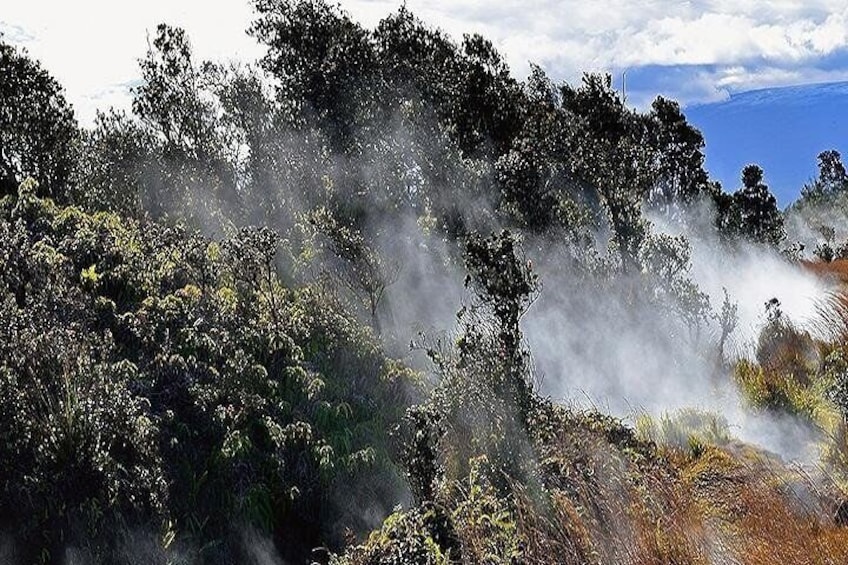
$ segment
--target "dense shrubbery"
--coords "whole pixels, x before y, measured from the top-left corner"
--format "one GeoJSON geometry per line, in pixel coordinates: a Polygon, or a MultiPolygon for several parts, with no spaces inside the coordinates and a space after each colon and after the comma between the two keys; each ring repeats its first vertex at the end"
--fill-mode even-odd
{"type": "Polygon", "coordinates": [[[16,529],[23,554],[43,548],[55,559],[65,544],[99,544],[114,534],[112,517],[161,531],[204,547],[203,554],[233,555],[229,540],[238,540],[238,528],[251,526],[274,536],[283,552],[294,554],[343,534],[343,526],[362,531],[359,505],[377,504],[402,487],[390,459],[388,433],[416,388],[412,373],[381,356],[376,344],[332,300],[313,287],[287,288],[280,284],[274,263],[279,242],[271,231],[245,229],[218,243],[181,228],[125,220],[109,213],[88,214],[74,207],[63,208],[33,195],[33,182],[26,182],[19,196],[2,200],[2,255],[5,261],[2,309],[2,426],[3,524],[16,529]],[[344,485],[345,499],[331,496],[344,485]]]}

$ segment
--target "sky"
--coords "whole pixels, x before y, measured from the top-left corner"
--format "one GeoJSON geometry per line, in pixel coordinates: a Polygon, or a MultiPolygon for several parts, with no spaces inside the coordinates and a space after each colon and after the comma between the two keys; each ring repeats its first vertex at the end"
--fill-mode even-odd
{"type": "Polygon", "coordinates": [[[727,101],[691,106],[686,110],[687,119],[702,131],[706,139],[706,165],[712,178],[720,181],[726,190],[733,191],[741,186],[741,170],[746,164],[757,163],[765,172],[765,181],[776,196],[781,207],[785,207],[797,198],[804,184],[810,182],[817,173],[817,155],[823,151],[834,148],[842,152],[844,162],[848,160],[848,82],[837,82],[766,89],[733,94],[727,101]]]}
{"type": "MultiPolygon", "coordinates": [[[[685,107],[728,101],[732,95],[752,90],[848,80],[848,0],[691,0],[687,1],[627,0],[450,0],[406,0],[407,8],[424,20],[458,38],[468,32],[480,33],[493,41],[519,79],[526,77],[531,61],[542,66],[555,80],[578,81],[583,72],[611,72],[619,89],[624,81],[628,103],[643,109],[658,93],[676,99],[685,107]]],[[[264,51],[245,32],[253,17],[248,0],[148,0],[144,2],[116,2],[112,0],[0,0],[0,31],[10,43],[25,47],[63,84],[82,124],[91,125],[97,109],[130,107],[130,89],[139,79],[137,61],[147,50],[147,39],[159,22],[185,27],[199,59],[255,61],[264,51]]],[[[340,6],[368,28],[399,7],[399,0],[343,0],[340,6]]],[[[710,146],[710,122],[700,124],[710,146]]]]}

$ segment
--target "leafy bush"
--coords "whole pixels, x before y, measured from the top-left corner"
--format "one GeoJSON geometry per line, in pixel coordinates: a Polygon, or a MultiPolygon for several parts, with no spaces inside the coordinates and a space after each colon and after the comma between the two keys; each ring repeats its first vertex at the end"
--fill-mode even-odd
{"type": "Polygon", "coordinates": [[[755,354],[757,362],[768,372],[779,373],[790,376],[804,384],[809,383],[810,377],[818,368],[818,351],[809,333],[797,329],[784,315],[780,307],[779,301],[773,299],[766,303],[766,323],[758,337],[755,354]]]}
{"type": "Polygon", "coordinates": [[[236,555],[241,524],[257,528],[273,538],[285,555],[297,556],[324,541],[341,543],[344,527],[362,532],[367,526],[357,505],[377,504],[402,494],[404,487],[391,459],[388,434],[415,390],[413,373],[386,359],[367,332],[314,288],[283,288],[276,272],[277,238],[268,230],[244,230],[218,244],[178,226],[166,227],[126,220],[108,213],[89,214],[39,199],[25,185],[17,198],[4,203],[0,227],[0,255],[11,268],[3,272],[0,307],[0,424],[3,485],[0,509],[4,524],[12,524],[26,555],[56,557],[65,543],[92,543],[96,554],[120,535],[107,527],[108,515],[204,547],[207,556],[236,555]]]}

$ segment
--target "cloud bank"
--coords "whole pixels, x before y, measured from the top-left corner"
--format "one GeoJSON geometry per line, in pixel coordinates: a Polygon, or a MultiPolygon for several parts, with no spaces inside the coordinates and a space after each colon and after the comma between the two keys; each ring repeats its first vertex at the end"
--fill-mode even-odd
{"type": "MultiPolygon", "coordinates": [[[[810,2],[756,0],[744,3],[723,1],[653,2],[549,0],[499,2],[497,6],[477,0],[443,3],[432,0],[411,0],[406,4],[412,11],[456,36],[470,30],[484,34],[495,42],[520,77],[527,72],[530,60],[540,64],[558,79],[577,81],[583,71],[606,71],[614,74],[642,72],[637,90],[632,91],[631,102],[641,105],[662,91],[689,103],[723,99],[731,92],[774,86],[848,79],[848,2],[823,0],[810,2]],[[676,80],[665,80],[668,74],[676,80]]],[[[392,2],[362,0],[342,3],[354,16],[372,25],[378,15],[394,7],[392,2]]]]}
{"type": "MultiPolygon", "coordinates": [[[[531,61],[540,64],[557,80],[577,81],[584,71],[612,73],[620,83],[623,72],[627,74],[628,101],[642,107],[658,94],[675,97],[685,104],[720,100],[732,93],[758,88],[848,79],[848,0],[753,0],[746,2],[715,0],[629,2],[624,0],[546,0],[485,2],[481,0],[407,0],[407,7],[427,22],[458,38],[468,32],[480,33],[494,41],[520,79],[526,76],[531,61]]],[[[249,1],[216,4],[214,10],[200,0],[155,0],[142,4],[118,4],[104,0],[57,3],[46,0],[34,0],[7,5],[0,17],[0,29],[11,42],[25,46],[65,84],[84,124],[93,120],[95,109],[105,103],[125,107],[129,105],[129,87],[138,77],[136,60],[144,54],[146,33],[162,21],[187,28],[199,58],[254,60],[262,49],[243,32],[252,19],[249,1]]],[[[401,5],[397,0],[341,0],[341,6],[355,19],[370,27],[401,5]]]]}

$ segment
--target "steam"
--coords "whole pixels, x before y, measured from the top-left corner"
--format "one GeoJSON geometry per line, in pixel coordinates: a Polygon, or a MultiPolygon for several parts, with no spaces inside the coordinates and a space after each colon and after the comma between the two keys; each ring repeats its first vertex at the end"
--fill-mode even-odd
{"type": "MultiPolygon", "coordinates": [[[[540,372],[544,375],[543,390],[557,397],[600,407],[625,418],[643,411],[656,416],[686,408],[695,408],[724,416],[734,436],[788,459],[810,463],[815,459],[817,433],[807,424],[794,417],[754,411],[747,407],[725,366],[718,364],[715,354],[715,323],[703,328],[696,334],[656,303],[635,302],[615,289],[628,288],[625,283],[599,289],[594,285],[575,290],[557,276],[543,275],[544,296],[526,318],[526,335],[540,372]]],[[[822,280],[781,256],[776,251],[744,243],[730,247],[721,243],[706,222],[692,221],[675,225],[661,218],[653,218],[654,232],[685,236],[691,245],[691,267],[688,275],[707,296],[714,311],[720,308],[726,292],[729,300],[738,306],[738,323],[731,336],[727,354],[731,359],[752,358],[759,334],[765,323],[765,303],[776,297],[785,316],[797,328],[814,332],[818,306],[831,290],[822,280]]],[[[689,213],[709,214],[711,210],[702,206],[689,213]]]]}
{"type": "Polygon", "coordinates": [[[830,203],[807,202],[805,208],[789,208],[785,215],[786,220],[787,242],[800,244],[804,246],[804,251],[807,256],[811,255],[818,245],[828,238],[821,228],[829,228],[833,230],[831,243],[835,245],[841,244],[848,240],[848,216],[844,207],[830,203]]]}
{"type": "Polygon", "coordinates": [[[243,546],[249,557],[249,563],[252,565],[287,565],[279,556],[271,539],[261,534],[251,527],[242,532],[242,540],[243,546]]]}
{"type": "Polygon", "coordinates": [[[833,289],[825,281],[802,268],[797,262],[791,263],[774,251],[743,244],[730,253],[720,251],[708,240],[693,238],[693,257],[692,276],[702,290],[708,294],[713,304],[721,304],[723,289],[726,289],[732,300],[737,303],[739,320],[733,336],[738,355],[749,357],[764,322],[764,306],[768,300],[777,299],[784,314],[797,326],[805,330],[814,331],[818,305],[833,289]]]}
{"type": "MultiPolygon", "coordinates": [[[[296,245],[305,244],[295,225],[300,215],[327,201],[332,192],[339,201],[362,209],[362,234],[392,272],[376,313],[388,352],[420,365],[421,359],[410,359],[407,345],[420,332],[449,331],[456,326],[456,313],[466,298],[461,251],[429,221],[447,210],[458,215],[465,229],[487,231],[499,229],[493,162],[485,158],[466,159],[434,117],[411,102],[398,108],[354,155],[328,154],[326,139],[315,129],[279,131],[266,140],[275,162],[258,186],[252,187],[257,205],[248,212],[249,223],[266,223],[296,245]]],[[[641,274],[615,275],[589,273],[573,247],[550,238],[536,238],[526,247],[543,284],[542,294],[524,318],[523,328],[543,394],[597,406],[622,417],[641,411],[657,414],[690,406],[725,414],[739,436],[792,458],[798,454],[790,445],[797,436],[793,420],[750,413],[743,405],[732,379],[720,362],[715,346],[718,329],[713,319],[691,324],[663,303],[637,291],[641,274]]],[[[733,357],[752,357],[763,324],[765,303],[776,298],[785,316],[798,327],[814,330],[816,307],[829,292],[825,284],[775,252],[744,243],[730,247],[719,241],[712,227],[715,212],[705,203],[672,215],[650,218],[654,234],[684,235],[691,249],[691,267],[687,274],[717,313],[726,295],[738,308],[738,322],[725,352],[733,357]]],[[[587,251],[610,263],[607,229],[601,228],[594,234],[595,248],[587,251]]],[[[220,234],[213,226],[216,218],[197,210],[208,232],[220,234]]],[[[190,201],[202,203],[211,199],[199,187],[190,201]]],[[[351,305],[362,298],[348,296],[351,305]]]]}
{"type": "MultiPolygon", "coordinates": [[[[574,244],[527,236],[525,250],[541,280],[542,291],[521,322],[540,393],[559,401],[597,409],[632,421],[641,412],[659,416],[689,407],[723,416],[733,437],[789,460],[812,466],[816,461],[819,432],[793,416],[751,410],[737,389],[729,369],[718,360],[716,322],[708,320],[694,330],[663,303],[634,292],[643,274],[592,273],[581,253],[613,264],[607,250],[608,231],[600,230],[589,238],[597,243],[592,249],[575,249],[574,244]]],[[[409,344],[419,333],[448,334],[456,327],[456,313],[469,298],[463,283],[465,275],[461,249],[430,222],[428,209],[385,210],[379,190],[397,179],[389,169],[404,169],[406,188],[413,191],[425,181],[414,152],[405,152],[417,136],[403,120],[395,120],[383,137],[397,163],[384,162],[380,154],[365,154],[357,159],[325,155],[330,181],[339,192],[363,182],[369,189],[362,205],[368,211],[362,232],[385,264],[397,266],[378,308],[384,346],[389,353],[420,369],[430,368],[424,356],[409,352],[409,344]]],[[[776,297],[785,316],[798,327],[815,331],[816,306],[829,294],[828,285],[774,251],[748,244],[726,246],[712,230],[713,209],[702,203],[685,212],[683,222],[650,216],[652,234],[684,235],[691,249],[691,266],[686,274],[707,297],[714,313],[719,310],[726,295],[738,308],[738,321],[725,353],[733,358],[752,358],[765,318],[765,303],[776,297]]],[[[460,161],[437,189],[426,191],[443,199],[428,203],[434,210],[459,209],[468,228],[489,231],[500,229],[493,203],[464,191],[453,177],[469,178],[460,161]]],[[[275,217],[256,211],[250,220],[269,225],[291,241],[298,240],[292,219],[315,205],[315,199],[292,192],[282,197],[274,186],[268,186],[268,198],[280,200],[275,217]]],[[[365,506],[358,509],[361,522],[375,528],[393,505],[410,502],[409,492],[399,490],[383,507],[365,506]]],[[[271,542],[245,535],[243,541],[256,564],[281,563],[271,542]]],[[[290,179],[306,178],[307,186],[320,186],[314,171],[282,171],[290,179]]],[[[293,155],[310,152],[303,147],[278,140],[283,151],[293,155]]],[[[485,174],[470,178],[483,185],[493,181],[485,174]]],[[[342,492],[334,494],[347,509],[342,492]]],[[[361,191],[350,198],[363,198],[361,191]]],[[[316,172],[325,170],[316,162],[316,172]]]]}
{"type": "MultiPolygon", "coordinates": [[[[572,247],[554,242],[531,241],[526,247],[542,283],[542,294],[523,319],[523,332],[533,359],[540,392],[558,400],[596,408],[627,419],[644,412],[656,416],[690,407],[725,416],[733,436],[790,460],[812,463],[815,459],[818,433],[808,424],[792,416],[751,410],[740,395],[728,367],[718,362],[716,346],[718,327],[710,319],[694,331],[663,303],[634,297],[632,290],[640,274],[614,275],[605,281],[572,267],[574,252],[572,247]]],[[[726,353],[731,359],[753,358],[757,339],[765,323],[765,304],[776,297],[785,317],[798,328],[815,332],[817,307],[831,290],[824,282],[775,251],[750,244],[728,245],[721,243],[711,228],[711,209],[705,205],[689,211],[690,221],[673,223],[658,217],[652,218],[653,232],[685,236],[691,247],[691,267],[687,275],[708,298],[713,311],[719,310],[726,295],[738,307],[738,322],[730,338],[726,353]]],[[[412,217],[391,225],[383,223],[377,231],[385,235],[381,249],[403,261],[402,274],[389,289],[385,310],[389,331],[401,344],[421,328],[450,330],[455,324],[455,312],[466,298],[461,262],[448,244],[422,230],[412,217]]]]}

